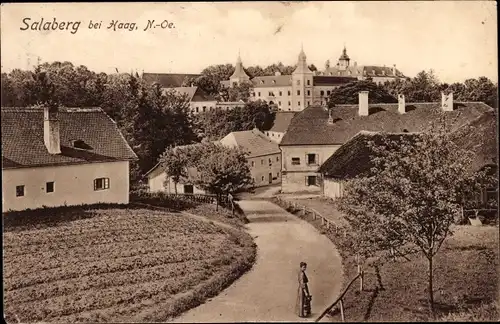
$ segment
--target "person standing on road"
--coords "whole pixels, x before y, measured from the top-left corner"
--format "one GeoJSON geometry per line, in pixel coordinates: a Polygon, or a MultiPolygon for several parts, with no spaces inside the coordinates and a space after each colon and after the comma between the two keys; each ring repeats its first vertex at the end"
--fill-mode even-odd
{"type": "Polygon", "coordinates": [[[304,262],[300,262],[300,270],[298,276],[298,281],[299,283],[297,300],[296,307],[296,312],[299,317],[308,317],[311,313],[311,296],[309,292],[308,285],[308,278],[305,272],[307,268],[307,264],[304,262]]]}

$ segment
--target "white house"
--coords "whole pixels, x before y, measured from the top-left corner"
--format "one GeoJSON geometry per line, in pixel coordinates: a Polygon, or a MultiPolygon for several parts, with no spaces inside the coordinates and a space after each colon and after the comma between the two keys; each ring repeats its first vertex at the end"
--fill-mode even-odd
{"type": "Polygon", "coordinates": [[[239,147],[249,153],[247,159],[252,177],[255,185],[257,187],[273,184],[281,183],[281,152],[277,143],[273,142],[262,132],[255,128],[255,129],[247,131],[232,132],[219,141],[227,147],[239,147]]]}
{"type": "Polygon", "coordinates": [[[2,161],[2,212],[57,206],[102,203],[129,203],[129,162],[137,157],[125,140],[114,121],[99,108],[11,108],[1,107],[2,161]]]}

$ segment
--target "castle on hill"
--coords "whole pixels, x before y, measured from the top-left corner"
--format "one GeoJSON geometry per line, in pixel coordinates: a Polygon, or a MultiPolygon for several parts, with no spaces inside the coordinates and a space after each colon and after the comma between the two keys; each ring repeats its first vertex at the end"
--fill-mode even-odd
{"type": "Polygon", "coordinates": [[[254,85],[250,100],[263,100],[283,111],[300,111],[311,105],[325,105],[332,90],[347,83],[357,80],[364,80],[369,78],[378,84],[399,79],[407,79],[401,72],[394,67],[368,66],[359,65],[355,62],[351,65],[345,46],[336,66],[326,66],[324,71],[311,71],[308,66],[306,54],[302,48],[298,57],[297,66],[292,75],[282,75],[278,72],[273,76],[261,76],[250,78],[244,69],[240,55],[238,56],[234,72],[229,79],[221,82],[224,86],[230,87],[245,82],[250,82],[254,85]]]}

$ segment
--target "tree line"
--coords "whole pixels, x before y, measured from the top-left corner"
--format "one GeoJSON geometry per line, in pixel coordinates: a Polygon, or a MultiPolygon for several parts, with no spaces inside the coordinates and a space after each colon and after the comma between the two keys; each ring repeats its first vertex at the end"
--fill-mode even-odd
{"type": "Polygon", "coordinates": [[[399,79],[379,84],[374,83],[371,78],[361,81],[352,82],[334,89],[329,97],[328,102],[329,107],[333,107],[336,104],[358,104],[358,91],[370,91],[369,100],[370,103],[393,103],[397,102],[397,94],[405,94],[405,102],[440,102],[441,98],[441,92],[453,92],[454,100],[463,102],[472,101],[476,101],[483,102],[494,108],[498,108],[498,83],[494,83],[489,79],[483,76],[476,79],[468,79],[461,83],[458,82],[450,84],[446,83],[441,83],[432,70],[428,71],[421,71],[413,78],[407,80],[399,79]]]}
{"type": "MultiPolygon", "coordinates": [[[[256,127],[262,130],[272,125],[274,114],[266,103],[262,101],[246,103],[246,107],[227,111],[210,112],[206,114],[195,115],[190,111],[189,102],[186,95],[182,95],[174,90],[164,90],[157,84],[148,84],[136,73],[118,73],[114,74],[96,73],[81,65],[76,67],[70,62],[51,62],[37,65],[32,71],[16,69],[8,73],[2,73],[1,92],[1,106],[20,107],[27,107],[39,104],[53,104],[69,107],[100,107],[116,122],[127,141],[138,156],[139,160],[131,164],[131,180],[134,185],[141,179],[142,175],[152,168],[168,147],[198,143],[205,139],[214,140],[219,139],[233,131],[249,130],[256,127]]],[[[224,101],[248,100],[251,87],[243,85],[232,89],[221,89],[224,101]]]]}

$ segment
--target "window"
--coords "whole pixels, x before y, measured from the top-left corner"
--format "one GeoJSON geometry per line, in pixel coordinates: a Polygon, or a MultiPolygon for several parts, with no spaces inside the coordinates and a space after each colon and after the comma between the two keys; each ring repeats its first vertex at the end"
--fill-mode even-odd
{"type": "Polygon", "coordinates": [[[272,166],[272,162],[271,158],[268,159],[269,165],[270,166],[272,166]]]}
{"type": "Polygon", "coordinates": [[[307,85],[310,85],[310,80],[307,80],[307,85]]]}
{"type": "Polygon", "coordinates": [[[16,197],[23,197],[25,195],[24,186],[25,185],[18,185],[20,186],[16,186],[16,197]]]}
{"type": "Polygon", "coordinates": [[[317,164],[316,155],[317,154],[307,154],[307,164],[309,165],[313,165],[317,164]]]}
{"type": "Polygon", "coordinates": [[[274,85],[276,82],[276,80],[271,81],[273,82],[274,85]]]}
{"type": "Polygon", "coordinates": [[[233,86],[237,86],[237,82],[233,82],[233,86]]]}
{"type": "Polygon", "coordinates": [[[307,95],[310,96],[310,90],[307,90],[307,95]]]}
{"type": "Polygon", "coordinates": [[[255,97],[255,92],[252,92],[252,96],[255,97]]]}
{"type": "Polygon", "coordinates": [[[289,107],[291,104],[291,102],[289,100],[288,103],[289,107]]]}
{"type": "Polygon", "coordinates": [[[264,80],[261,80],[261,84],[264,84],[264,80]]]}
{"type": "Polygon", "coordinates": [[[297,95],[300,95],[300,90],[297,90],[297,95]]]}
{"type": "Polygon", "coordinates": [[[258,91],[258,97],[262,96],[261,95],[260,91],[259,93],[258,91]]]}
{"type": "Polygon", "coordinates": [[[264,161],[265,160],[261,159],[261,165],[264,165],[264,161]]]}
{"type": "Polygon", "coordinates": [[[198,114],[199,110],[199,107],[196,107],[196,111],[198,114]]]}
{"type": "Polygon", "coordinates": [[[206,106],[203,106],[202,110],[203,108],[203,112],[206,112],[206,106]]]}
{"type": "Polygon", "coordinates": [[[310,106],[310,101],[307,101],[307,106],[310,106]]]}
{"type": "Polygon", "coordinates": [[[279,162],[279,157],[280,156],[276,157],[276,161],[279,162]]]}
{"type": "Polygon", "coordinates": [[[330,95],[331,91],[329,89],[327,92],[327,95],[330,95]]]}
{"type": "Polygon", "coordinates": [[[184,185],[184,193],[187,194],[193,194],[194,190],[194,189],[193,185],[184,185]]]}
{"type": "Polygon", "coordinates": [[[264,181],[264,176],[263,177],[262,175],[261,180],[264,181]]]}
{"type": "Polygon", "coordinates": [[[300,85],[300,80],[297,80],[296,84],[299,85],[300,85]]]}
{"type": "Polygon", "coordinates": [[[292,95],[291,94],[291,91],[288,91],[288,96],[292,95]]]}
{"type": "Polygon", "coordinates": [[[281,106],[281,101],[278,101],[278,105],[281,106]]]}
{"type": "Polygon", "coordinates": [[[282,96],[282,91],[279,91],[279,96],[282,96]]]}
{"type": "Polygon", "coordinates": [[[309,186],[316,186],[317,184],[317,177],[315,176],[307,176],[306,179],[306,185],[309,186]]]}
{"type": "Polygon", "coordinates": [[[292,157],[292,165],[300,165],[300,158],[298,157],[292,157]]]}
{"type": "Polygon", "coordinates": [[[101,190],[109,189],[109,178],[99,178],[94,180],[94,191],[101,190]]]}
{"type": "Polygon", "coordinates": [[[46,193],[50,193],[54,192],[54,182],[46,182],[46,193]]]}
{"type": "Polygon", "coordinates": [[[273,96],[273,92],[269,91],[268,95],[271,96],[273,96]]]}
{"type": "Polygon", "coordinates": [[[255,165],[254,161],[251,161],[251,166],[254,167],[255,165]]]}
{"type": "Polygon", "coordinates": [[[321,97],[322,96],[324,95],[324,91],[322,89],[320,92],[321,97]]]}
{"type": "Polygon", "coordinates": [[[278,178],[280,176],[280,172],[278,170],[277,175],[278,178]]]}
{"type": "Polygon", "coordinates": [[[300,99],[298,102],[298,106],[302,105],[301,104],[300,99]]]}

